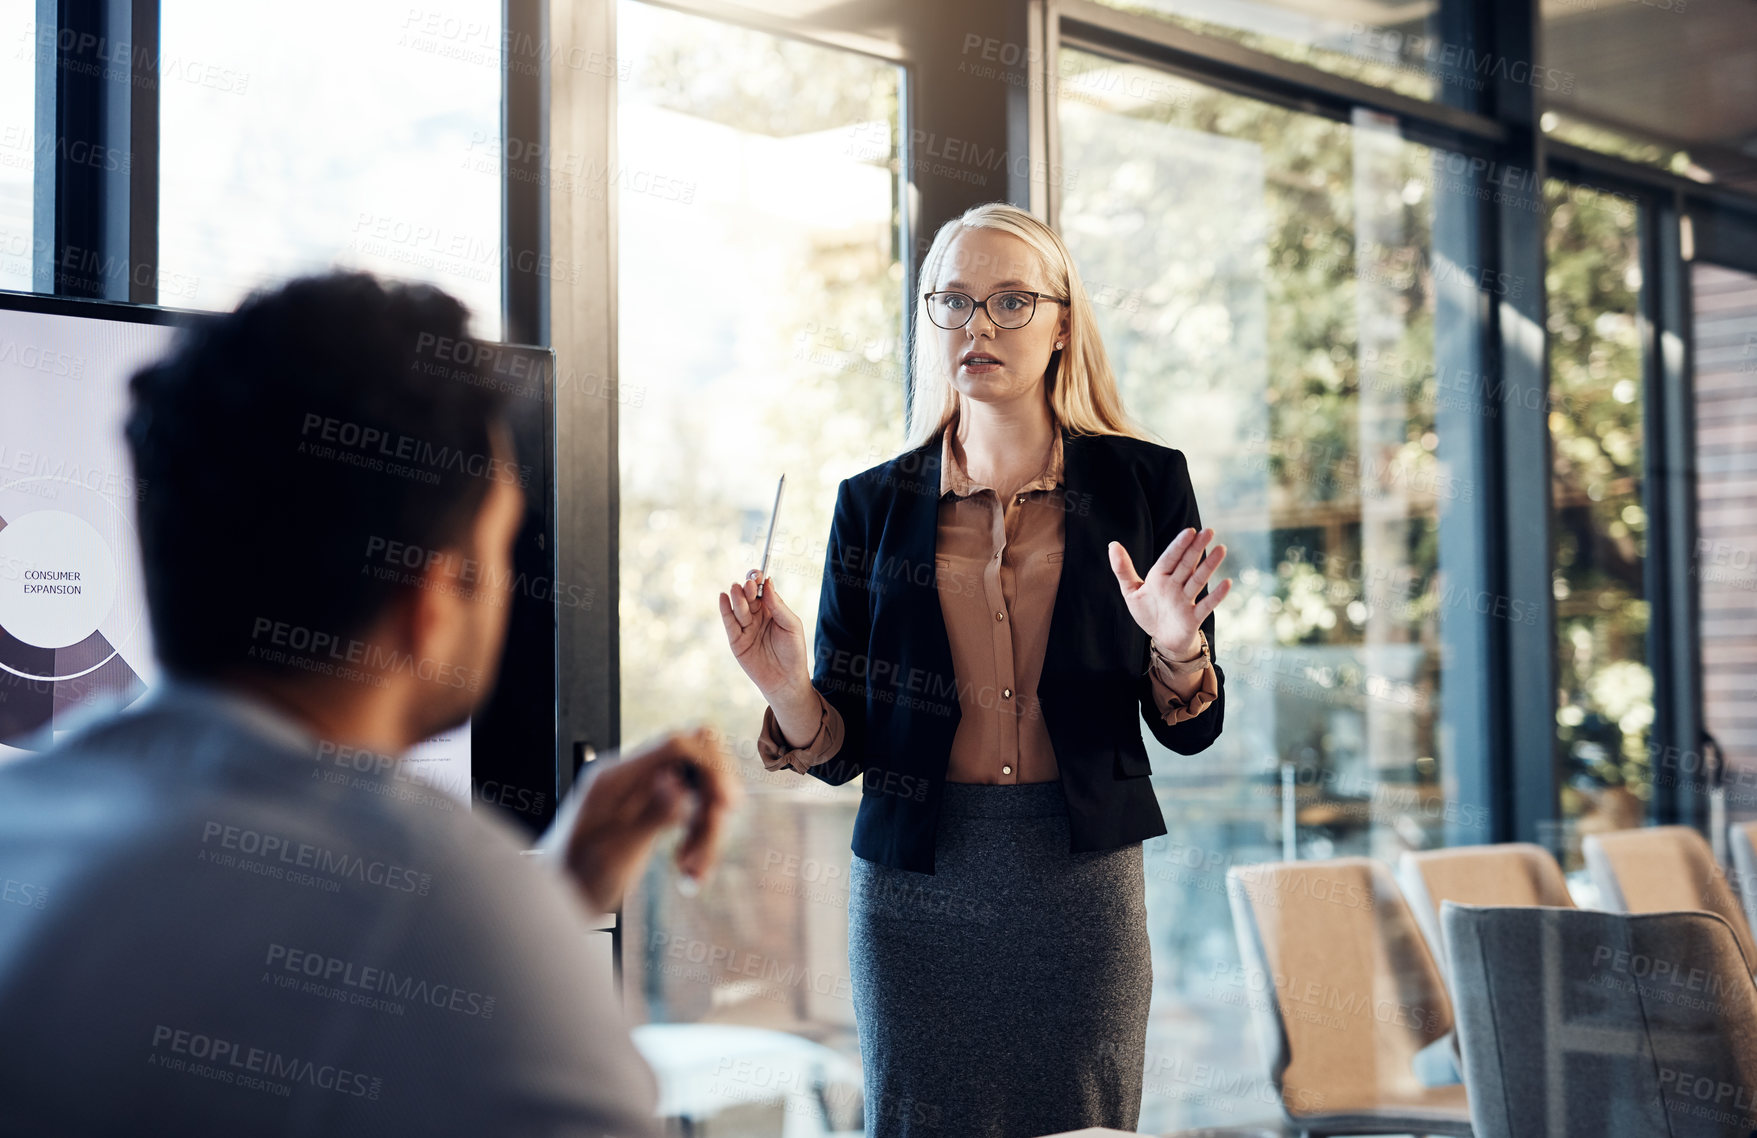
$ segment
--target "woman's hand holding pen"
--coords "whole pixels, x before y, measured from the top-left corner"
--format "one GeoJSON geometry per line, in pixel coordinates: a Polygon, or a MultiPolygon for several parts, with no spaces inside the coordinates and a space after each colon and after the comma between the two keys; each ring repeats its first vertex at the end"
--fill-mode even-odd
{"type": "Polygon", "coordinates": [[[766,697],[810,684],[803,623],[779,596],[773,578],[759,578],[757,569],[751,571],[743,583],[734,583],[728,592],[719,593],[719,608],[732,651],[741,668],[766,697]],[[763,585],[763,596],[756,596],[759,579],[763,585]]]}
{"type": "Polygon", "coordinates": [[[801,745],[810,741],[820,722],[820,703],[811,683],[804,624],[780,596],[772,576],[762,578],[763,596],[757,597],[758,571],[752,569],[743,583],[734,583],[729,592],[719,593],[719,608],[733,654],[739,664],[774,710],[776,721],[786,738],[801,745]]]}
{"type": "Polygon", "coordinates": [[[1129,553],[1118,541],[1109,543],[1110,562],[1132,617],[1169,658],[1184,660],[1195,656],[1202,648],[1197,637],[1203,623],[1230,591],[1231,579],[1222,580],[1205,598],[1196,599],[1226,555],[1225,545],[1215,545],[1204,557],[1204,550],[1215,534],[1212,529],[1195,530],[1186,528],[1168,545],[1143,578],[1137,576],[1129,553]]]}

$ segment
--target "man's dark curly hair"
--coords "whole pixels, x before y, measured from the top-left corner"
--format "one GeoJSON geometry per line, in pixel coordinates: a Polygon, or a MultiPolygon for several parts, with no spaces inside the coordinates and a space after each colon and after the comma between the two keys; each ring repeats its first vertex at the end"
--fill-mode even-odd
{"type": "Polygon", "coordinates": [[[185,326],[169,355],[133,375],[126,436],[141,489],[137,512],[145,588],[157,653],[167,670],[179,676],[212,678],[289,668],[266,651],[265,621],[345,644],[372,626],[403,585],[375,574],[367,551],[393,540],[428,551],[457,546],[469,531],[493,478],[525,482],[525,475],[491,444],[492,425],[503,413],[503,395],[452,360],[468,359],[467,310],[458,300],[430,286],[381,282],[367,273],[335,273],[298,279],[249,297],[233,312],[185,326]]]}

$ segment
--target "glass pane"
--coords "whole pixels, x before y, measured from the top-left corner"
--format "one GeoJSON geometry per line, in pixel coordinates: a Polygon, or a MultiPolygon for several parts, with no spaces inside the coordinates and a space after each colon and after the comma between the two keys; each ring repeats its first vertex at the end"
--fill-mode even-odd
{"type": "Polygon", "coordinates": [[[847,976],[847,874],[858,789],[763,770],[754,745],[766,705],[729,653],[715,597],[759,563],[778,476],[788,476],[769,572],[811,636],[838,481],[899,453],[903,439],[897,139],[899,69],[867,58],[625,0],[617,7],[618,59],[628,74],[618,93],[621,734],[629,744],[694,719],[724,730],[750,791],[713,881],[695,899],[682,896],[663,852],[623,906],[623,995],[662,1079],[665,1112],[722,1133],[781,1135],[783,1125],[859,1131],[861,1115],[859,1059],[847,976]]]}
{"type": "Polygon", "coordinates": [[[496,0],[443,0],[414,7],[363,5],[345,0],[313,0],[291,20],[279,9],[222,0],[164,0],[162,22],[161,95],[160,303],[173,307],[228,308],[259,283],[336,264],[435,283],[471,306],[477,335],[500,335],[501,4],[496,0]]]}
{"type": "MultiPolygon", "coordinates": [[[[1699,263],[1691,268],[1691,295],[1694,308],[1694,381],[1698,527],[1695,563],[1701,605],[1700,620],[1705,726],[1721,746],[1728,767],[1725,782],[1729,822],[1757,821],[1757,705],[1750,696],[1757,688],[1757,275],[1699,263]]],[[[1669,775],[1693,783],[1701,782],[1703,771],[1686,758],[1669,775]]],[[[1757,882],[1740,883],[1747,896],[1757,882]]]]}
{"type": "Polygon", "coordinates": [[[1168,836],[1147,843],[1147,895],[1155,981],[1141,1130],[1249,1123],[1274,1113],[1277,1102],[1241,1005],[1253,993],[1241,972],[1224,882],[1228,867],[1257,861],[1364,854],[1393,861],[1402,850],[1442,845],[1450,813],[1441,782],[1448,756],[1438,733],[1441,619],[1472,604],[1446,590],[1438,566],[1438,529],[1445,511],[1474,492],[1447,473],[1435,424],[1438,387],[1433,349],[1435,278],[1462,271],[1432,251],[1434,183],[1448,156],[1403,141],[1393,129],[1365,117],[1353,125],[1300,114],[1131,66],[1067,52],[1062,69],[1087,75],[1084,98],[1060,102],[1061,164],[1072,176],[1059,221],[1094,302],[1127,408],[1188,458],[1204,521],[1227,546],[1234,591],[1217,613],[1217,658],[1228,674],[1227,728],[1214,746],[1194,756],[1171,755],[1146,734],[1168,836]],[[1167,90],[1175,96],[1136,102],[1123,92],[1167,90]]]}
{"type": "Polygon", "coordinates": [[[1642,503],[1644,446],[1642,361],[1637,314],[1641,285],[1637,208],[1627,197],[1552,180],[1546,183],[1548,316],[1554,520],[1554,588],[1557,635],[1557,739],[1564,772],[1561,809],[1565,865],[1578,873],[1580,834],[1642,825],[1651,795],[1651,769],[1647,747],[1653,716],[1653,681],[1647,660],[1648,605],[1644,590],[1647,525],[1642,503]]]}
{"type": "Polygon", "coordinates": [[[27,291],[32,288],[33,212],[32,202],[36,147],[34,126],[35,44],[34,6],[26,2],[0,4],[0,289],[27,291]]]}
{"type": "Polygon", "coordinates": [[[1433,98],[1457,106],[1473,106],[1490,65],[1440,37],[1439,17],[1443,0],[1417,0],[1412,4],[1387,0],[1367,0],[1344,7],[1317,0],[1100,0],[1104,5],[1150,15],[1278,57],[1419,98],[1433,98]]]}

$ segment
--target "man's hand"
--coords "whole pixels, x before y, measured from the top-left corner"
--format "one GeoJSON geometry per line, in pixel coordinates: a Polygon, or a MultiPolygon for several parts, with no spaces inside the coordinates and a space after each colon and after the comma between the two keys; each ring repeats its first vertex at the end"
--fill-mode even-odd
{"type": "Polygon", "coordinates": [[[658,833],[674,823],[684,822],[687,830],[675,856],[680,871],[698,881],[715,865],[724,820],[743,798],[729,756],[719,743],[717,733],[704,726],[688,732],[674,732],[615,758],[605,757],[600,768],[589,771],[584,786],[571,794],[539,847],[559,862],[594,912],[609,912],[618,906],[628,886],[644,867],[658,833]],[[694,790],[686,782],[686,770],[693,771],[694,790]]]}

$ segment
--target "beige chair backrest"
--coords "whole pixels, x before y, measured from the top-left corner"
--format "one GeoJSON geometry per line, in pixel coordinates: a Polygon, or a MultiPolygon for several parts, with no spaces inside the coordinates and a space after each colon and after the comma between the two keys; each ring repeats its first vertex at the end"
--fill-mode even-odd
{"type": "Polygon", "coordinates": [[[1270,863],[1230,869],[1227,881],[1245,974],[1243,985],[1270,1052],[1270,1073],[1291,1116],[1298,1116],[1302,1103],[1321,1102],[1326,1113],[1378,1107],[1387,1102],[1419,1097],[1423,1089],[1412,1068],[1417,1053],[1452,1030],[1452,1008],[1440,974],[1423,935],[1386,866],[1370,858],[1341,858],[1315,862],[1270,863]]]}
{"type": "Polygon", "coordinates": [[[1588,835],[1583,841],[1583,851],[1604,908],[1614,912],[1645,913],[1695,909],[1714,913],[1731,924],[1748,966],[1757,968],[1757,946],[1738,903],[1705,838],[1688,826],[1657,826],[1588,835]]]}
{"type": "Polygon", "coordinates": [[[1447,965],[1440,919],[1441,905],[1446,901],[1475,906],[1523,906],[1574,907],[1564,876],[1554,857],[1542,847],[1532,843],[1501,843],[1404,853],[1399,861],[1398,878],[1407,900],[1443,972],[1447,965]]]}
{"type": "Polygon", "coordinates": [[[1728,848],[1731,854],[1737,882],[1737,892],[1745,912],[1748,927],[1757,935],[1757,821],[1730,824],[1728,848]]]}

